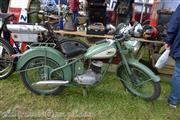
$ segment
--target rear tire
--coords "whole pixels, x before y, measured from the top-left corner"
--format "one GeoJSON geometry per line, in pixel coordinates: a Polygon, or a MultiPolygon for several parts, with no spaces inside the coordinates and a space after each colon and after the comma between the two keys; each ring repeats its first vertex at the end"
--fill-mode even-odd
{"type": "Polygon", "coordinates": [[[117,74],[121,81],[124,87],[131,93],[136,96],[138,96],[148,101],[151,101],[157,99],[160,95],[161,91],[161,87],[159,82],[154,82],[149,75],[145,73],[142,69],[133,65],[129,65],[130,69],[131,69],[132,75],[130,76],[127,71],[125,66],[123,65],[122,65],[118,68],[117,73],[117,74]]]}
{"type": "Polygon", "coordinates": [[[0,38],[0,50],[1,48],[0,53],[1,51],[0,56],[0,80],[5,79],[11,75],[14,71],[15,69],[14,70],[15,66],[14,68],[15,62],[15,58],[12,57],[13,54],[15,54],[15,52],[11,45],[7,42],[6,41],[5,39],[0,38]]]}
{"type": "Polygon", "coordinates": [[[33,58],[26,63],[23,67],[21,71],[23,71],[20,73],[24,84],[28,90],[29,89],[32,92],[36,94],[49,95],[56,95],[63,91],[64,90],[64,86],[45,86],[42,88],[38,88],[40,87],[33,86],[33,83],[35,83],[39,81],[50,80],[63,80],[64,74],[62,70],[57,71],[59,72],[52,73],[54,74],[50,76],[50,71],[55,68],[59,67],[59,64],[55,61],[50,58],[46,57],[35,57],[37,58],[33,58]],[[32,69],[33,68],[35,69],[32,69]]]}

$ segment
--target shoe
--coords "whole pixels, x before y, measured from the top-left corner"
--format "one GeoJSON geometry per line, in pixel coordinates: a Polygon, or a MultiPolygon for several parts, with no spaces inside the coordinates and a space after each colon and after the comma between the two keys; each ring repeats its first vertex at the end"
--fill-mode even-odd
{"type": "Polygon", "coordinates": [[[169,106],[172,108],[176,109],[177,108],[176,104],[172,104],[170,100],[168,98],[168,102],[167,100],[169,106]]]}
{"type": "Polygon", "coordinates": [[[175,109],[177,108],[177,106],[170,103],[168,103],[169,106],[175,109]]]}

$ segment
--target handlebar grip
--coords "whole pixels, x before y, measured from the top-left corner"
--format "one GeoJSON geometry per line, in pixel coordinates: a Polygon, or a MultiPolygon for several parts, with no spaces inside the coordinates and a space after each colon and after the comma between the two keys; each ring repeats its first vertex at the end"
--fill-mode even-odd
{"type": "Polygon", "coordinates": [[[121,34],[116,35],[114,37],[115,39],[119,39],[123,37],[125,35],[121,34]]]}

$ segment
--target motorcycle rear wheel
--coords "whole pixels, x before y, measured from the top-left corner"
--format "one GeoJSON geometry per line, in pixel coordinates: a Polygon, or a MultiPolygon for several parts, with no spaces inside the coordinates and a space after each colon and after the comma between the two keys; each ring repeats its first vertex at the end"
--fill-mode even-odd
{"type": "Polygon", "coordinates": [[[38,88],[40,87],[33,86],[33,83],[40,82],[38,81],[51,80],[63,80],[64,74],[62,70],[59,70],[55,72],[50,76],[50,71],[55,68],[59,67],[59,64],[55,61],[50,58],[46,57],[47,58],[41,57],[35,57],[37,58],[33,58],[26,63],[23,67],[20,73],[22,78],[22,80],[26,88],[30,90],[32,92],[36,94],[49,95],[56,95],[63,91],[64,90],[64,86],[45,86],[42,88],[38,88]]]}
{"type": "Polygon", "coordinates": [[[161,91],[161,87],[159,82],[154,82],[151,77],[140,68],[133,65],[129,65],[132,73],[132,75],[129,75],[125,66],[126,65],[123,65],[119,67],[117,71],[117,74],[121,81],[124,87],[131,93],[136,96],[138,96],[148,101],[151,101],[157,99],[160,95],[161,91]]]}

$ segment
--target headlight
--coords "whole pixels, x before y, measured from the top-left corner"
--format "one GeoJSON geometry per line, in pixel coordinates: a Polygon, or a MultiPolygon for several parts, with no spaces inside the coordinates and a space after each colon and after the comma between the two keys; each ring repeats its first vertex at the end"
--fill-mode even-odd
{"type": "Polygon", "coordinates": [[[140,42],[136,40],[127,40],[129,41],[125,41],[125,46],[129,49],[134,53],[135,53],[139,50],[140,46],[140,42]]]}

